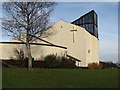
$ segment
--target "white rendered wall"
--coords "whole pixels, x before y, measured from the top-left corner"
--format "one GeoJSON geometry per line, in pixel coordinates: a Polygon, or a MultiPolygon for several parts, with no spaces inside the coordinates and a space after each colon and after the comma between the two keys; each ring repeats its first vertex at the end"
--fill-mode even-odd
{"type": "MultiPolygon", "coordinates": [[[[35,59],[40,60],[45,56],[49,54],[56,54],[62,56],[67,53],[67,54],[80,60],[81,60],[80,65],[84,67],[88,65],[88,63],[97,62],[99,62],[99,53],[98,47],[99,49],[98,40],[98,39],[90,34],[83,28],[69,23],[62,20],[61,20],[56,23],[55,23],[51,29],[45,30],[48,31],[53,31],[53,34],[50,36],[46,38],[43,39],[46,40],[54,44],[61,46],[67,47],[67,49],[66,49],[55,47],[44,46],[32,45],[31,46],[32,55],[35,59]],[[74,32],[74,38],[75,42],[73,42],[73,32],[69,31],[74,29],[73,28],[78,30],[74,32]],[[88,50],[90,50],[90,53],[88,53],[88,50]]],[[[14,53],[12,52],[14,48],[23,48],[23,46],[25,51],[25,45],[7,45],[4,44],[2,47],[2,57],[0,57],[0,59],[8,59],[12,56],[14,56],[14,53]]],[[[44,43],[44,42],[37,40],[38,43],[44,43]]],[[[78,65],[78,63],[75,64],[78,65]]],[[[1,43],[0,46],[1,48],[1,43]]]]}

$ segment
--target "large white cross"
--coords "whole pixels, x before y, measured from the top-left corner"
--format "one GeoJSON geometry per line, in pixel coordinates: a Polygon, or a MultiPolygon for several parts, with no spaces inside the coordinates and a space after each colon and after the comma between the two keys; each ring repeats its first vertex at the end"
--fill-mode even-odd
{"type": "Polygon", "coordinates": [[[75,42],[74,37],[74,31],[76,31],[78,30],[73,28],[75,27],[72,28],[74,29],[69,31],[73,32],[73,44],[75,42]]]}

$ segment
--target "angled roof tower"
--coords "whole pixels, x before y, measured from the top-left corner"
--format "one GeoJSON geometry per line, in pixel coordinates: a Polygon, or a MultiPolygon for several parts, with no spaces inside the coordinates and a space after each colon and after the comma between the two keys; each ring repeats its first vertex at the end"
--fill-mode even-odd
{"type": "Polygon", "coordinates": [[[79,18],[72,22],[71,23],[82,27],[86,29],[89,33],[93,35],[97,38],[98,38],[98,22],[97,17],[98,17],[95,11],[93,10],[91,10],[91,11],[87,13],[79,18]]]}

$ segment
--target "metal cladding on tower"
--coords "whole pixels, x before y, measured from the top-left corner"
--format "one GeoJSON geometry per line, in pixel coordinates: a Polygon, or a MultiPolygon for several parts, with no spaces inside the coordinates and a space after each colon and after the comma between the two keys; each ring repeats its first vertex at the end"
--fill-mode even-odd
{"type": "Polygon", "coordinates": [[[72,22],[70,23],[83,27],[84,28],[91,34],[98,38],[98,20],[97,19],[98,17],[95,11],[93,10],[89,12],[79,18],[72,22]]]}

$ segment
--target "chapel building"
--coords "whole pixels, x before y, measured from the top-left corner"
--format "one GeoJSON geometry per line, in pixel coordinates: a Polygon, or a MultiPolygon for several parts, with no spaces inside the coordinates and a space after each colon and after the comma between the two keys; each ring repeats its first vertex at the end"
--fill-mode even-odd
{"type": "MultiPolygon", "coordinates": [[[[75,60],[76,62],[76,66],[85,67],[87,67],[89,63],[94,63],[92,62],[99,63],[99,46],[98,29],[98,24],[97,15],[93,9],[92,11],[91,11],[79,18],[70,23],[63,20],[60,20],[53,25],[44,32],[49,33],[49,36],[47,37],[41,37],[43,40],[48,41],[53,44],[59,46],[57,47],[46,45],[44,44],[48,44],[48,43],[38,40],[34,42],[37,43],[41,43],[41,45],[31,45],[31,49],[32,57],[36,60],[42,60],[43,57],[50,54],[56,54],[54,55],[69,57],[75,60]]],[[[26,49],[25,51],[25,45],[21,44],[0,44],[0,48],[2,45],[2,55],[0,58],[0,59],[7,60],[11,58],[12,57],[10,56],[15,57],[14,52],[13,53],[14,48],[19,49],[21,49],[20,48],[24,50],[25,53],[26,49]]],[[[14,39],[9,42],[19,42],[19,41],[14,39]]]]}

